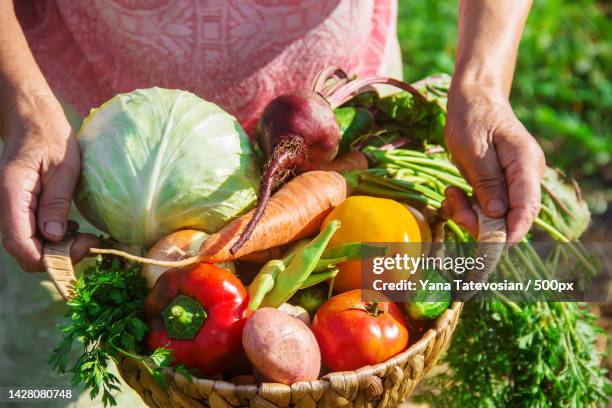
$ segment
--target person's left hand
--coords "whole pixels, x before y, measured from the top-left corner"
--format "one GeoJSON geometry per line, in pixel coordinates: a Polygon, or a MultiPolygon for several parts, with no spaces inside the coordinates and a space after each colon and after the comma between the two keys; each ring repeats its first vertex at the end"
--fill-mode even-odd
{"type": "MultiPolygon", "coordinates": [[[[508,242],[519,242],[529,230],[540,209],[540,186],[545,167],[545,159],[541,149],[535,140],[515,116],[507,99],[495,92],[486,90],[483,86],[466,86],[461,84],[451,88],[448,104],[448,113],[445,131],[445,140],[453,160],[463,175],[473,187],[476,198],[485,213],[494,218],[506,217],[508,232],[508,242]]],[[[442,205],[443,213],[465,228],[476,238],[478,232],[478,223],[476,214],[466,194],[457,187],[449,187],[446,192],[446,198],[442,205]]]]}

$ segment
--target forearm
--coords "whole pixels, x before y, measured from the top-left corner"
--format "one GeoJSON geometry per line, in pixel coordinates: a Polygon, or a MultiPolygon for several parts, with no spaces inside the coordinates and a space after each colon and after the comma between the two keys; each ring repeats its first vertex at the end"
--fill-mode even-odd
{"type": "Polygon", "coordinates": [[[460,0],[459,7],[457,54],[453,79],[454,86],[469,86],[476,85],[496,93],[505,98],[509,96],[515,66],[518,47],[526,19],[531,6],[531,0],[460,0]]]}
{"type": "Polygon", "coordinates": [[[17,20],[11,0],[0,0],[0,48],[0,126],[11,109],[35,110],[41,100],[49,100],[48,96],[53,95],[30,50],[23,32],[17,20]]]}

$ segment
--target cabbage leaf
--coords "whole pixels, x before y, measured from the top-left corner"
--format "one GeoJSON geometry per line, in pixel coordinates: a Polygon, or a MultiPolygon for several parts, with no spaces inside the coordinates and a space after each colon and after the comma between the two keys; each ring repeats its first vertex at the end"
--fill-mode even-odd
{"type": "Polygon", "coordinates": [[[254,205],[257,198],[259,171],[249,140],[237,120],[216,105],[185,91],[151,88],[117,95],[97,109],[93,109],[84,122],[78,135],[82,157],[82,172],[75,196],[77,208],[87,220],[122,244],[146,248],[163,236],[178,229],[193,228],[212,234],[254,205]]]}

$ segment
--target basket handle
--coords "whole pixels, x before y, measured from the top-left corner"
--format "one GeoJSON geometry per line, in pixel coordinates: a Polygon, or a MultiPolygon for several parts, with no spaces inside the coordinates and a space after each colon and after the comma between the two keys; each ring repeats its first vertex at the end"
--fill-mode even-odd
{"type": "Polygon", "coordinates": [[[67,234],[60,242],[45,242],[43,249],[43,264],[52,282],[60,294],[66,301],[73,297],[76,281],[76,277],[70,256],[70,252],[75,236],[74,234],[67,234]]]}
{"type": "MultiPolygon", "coordinates": [[[[485,259],[483,269],[469,269],[465,281],[482,282],[486,282],[492,272],[497,266],[503,253],[507,237],[507,227],[505,218],[493,218],[486,215],[477,202],[472,206],[478,217],[479,230],[478,234],[478,243],[475,258],[482,257],[485,259]]],[[[459,300],[466,301],[473,297],[476,291],[464,292],[459,293],[459,300]]]]}

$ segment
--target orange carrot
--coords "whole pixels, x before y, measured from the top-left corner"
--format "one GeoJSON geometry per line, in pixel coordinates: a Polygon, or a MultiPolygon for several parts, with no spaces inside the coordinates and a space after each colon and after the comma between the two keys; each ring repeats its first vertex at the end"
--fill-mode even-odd
{"type": "Polygon", "coordinates": [[[297,176],[286,184],[271,197],[268,203],[263,216],[257,225],[248,241],[234,254],[230,254],[230,249],[237,240],[255,212],[255,209],[235,220],[216,233],[212,235],[205,241],[200,249],[201,259],[207,262],[217,262],[239,258],[248,254],[282,245],[318,232],[325,217],[331,210],[347,197],[347,188],[345,179],[339,173],[328,171],[311,171],[297,176]]]}
{"type": "Polygon", "coordinates": [[[363,170],[368,168],[368,162],[364,154],[359,151],[355,150],[350,152],[336,158],[333,161],[320,163],[317,166],[317,170],[332,171],[340,172],[356,170],[363,170]]]}

